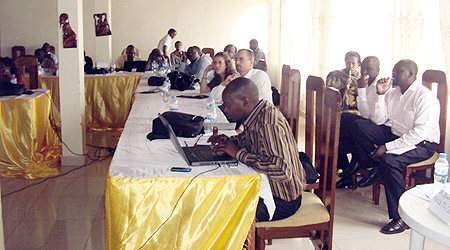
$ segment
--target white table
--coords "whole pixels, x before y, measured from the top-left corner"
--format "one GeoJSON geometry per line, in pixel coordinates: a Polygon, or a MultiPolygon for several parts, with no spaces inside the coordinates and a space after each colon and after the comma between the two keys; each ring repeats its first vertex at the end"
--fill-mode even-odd
{"type": "MultiPolygon", "coordinates": [[[[424,248],[424,239],[427,237],[439,243],[450,246],[450,225],[446,224],[427,208],[429,203],[430,202],[411,194],[416,191],[417,187],[416,187],[407,191],[401,196],[399,204],[399,213],[401,217],[411,228],[410,248],[411,250],[422,249],[424,248]]],[[[450,190],[448,186],[446,190],[450,190]]]]}

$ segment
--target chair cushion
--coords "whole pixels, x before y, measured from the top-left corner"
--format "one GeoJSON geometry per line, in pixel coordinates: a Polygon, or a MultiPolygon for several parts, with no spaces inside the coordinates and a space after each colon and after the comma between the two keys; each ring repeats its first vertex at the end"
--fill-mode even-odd
{"type": "Polygon", "coordinates": [[[433,164],[439,159],[439,153],[435,152],[433,156],[428,159],[427,160],[412,164],[411,164],[406,167],[416,167],[428,165],[433,164]]]}
{"type": "Polygon", "coordinates": [[[287,218],[281,220],[273,221],[260,222],[256,223],[256,228],[292,227],[296,227],[315,224],[327,222],[331,219],[328,211],[318,196],[314,194],[307,192],[303,192],[301,205],[297,212],[293,215],[287,218]]]}

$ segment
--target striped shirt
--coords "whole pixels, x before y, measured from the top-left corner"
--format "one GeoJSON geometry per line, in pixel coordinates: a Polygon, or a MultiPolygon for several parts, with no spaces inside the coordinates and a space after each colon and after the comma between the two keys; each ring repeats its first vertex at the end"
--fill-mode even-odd
{"type": "Polygon", "coordinates": [[[286,201],[291,201],[296,199],[302,194],[303,188],[306,184],[304,171],[300,161],[297,146],[292,131],[283,115],[275,106],[266,100],[261,100],[260,102],[243,124],[245,130],[240,134],[232,138],[240,148],[236,156],[239,161],[251,167],[264,173],[268,176],[269,181],[273,195],[286,201]]]}

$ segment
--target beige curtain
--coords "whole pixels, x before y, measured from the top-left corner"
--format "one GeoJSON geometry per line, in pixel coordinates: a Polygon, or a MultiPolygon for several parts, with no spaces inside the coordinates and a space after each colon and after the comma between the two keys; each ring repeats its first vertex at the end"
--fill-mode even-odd
{"type": "MultiPolygon", "coordinates": [[[[446,0],[440,0],[440,27],[442,39],[443,48],[444,52],[444,61],[446,70],[445,70],[447,77],[447,84],[450,84],[450,1],[446,0]]],[[[448,109],[447,116],[446,144],[445,146],[447,155],[450,153],[450,134],[449,127],[450,117],[450,109],[448,109]]]]}

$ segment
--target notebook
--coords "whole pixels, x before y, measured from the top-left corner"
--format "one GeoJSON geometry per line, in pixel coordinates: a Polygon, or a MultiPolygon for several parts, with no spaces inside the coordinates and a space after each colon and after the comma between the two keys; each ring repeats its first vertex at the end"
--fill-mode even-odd
{"type": "Polygon", "coordinates": [[[174,145],[178,152],[190,166],[214,165],[221,164],[237,164],[237,160],[235,160],[230,156],[226,154],[219,155],[212,151],[212,146],[208,145],[198,145],[191,147],[182,147],[172,128],[170,124],[161,114],[158,115],[162,122],[169,135],[170,139],[174,145]]]}
{"type": "Polygon", "coordinates": [[[125,71],[129,71],[129,72],[133,71],[134,67],[136,70],[136,72],[145,72],[145,68],[147,63],[146,61],[125,61],[123,70],[125,71]]]}

